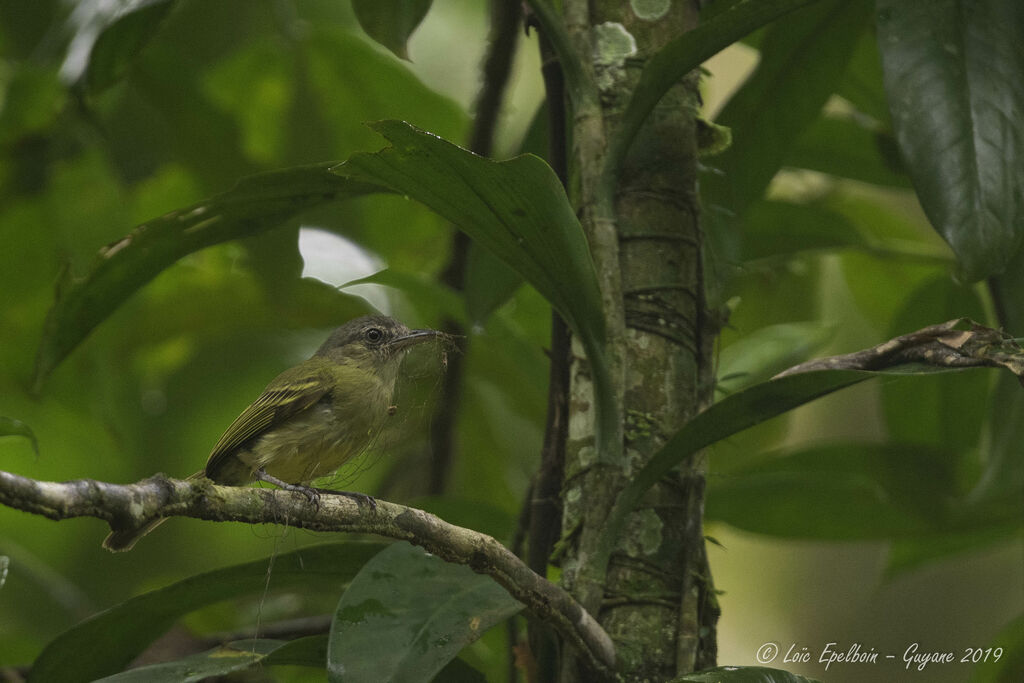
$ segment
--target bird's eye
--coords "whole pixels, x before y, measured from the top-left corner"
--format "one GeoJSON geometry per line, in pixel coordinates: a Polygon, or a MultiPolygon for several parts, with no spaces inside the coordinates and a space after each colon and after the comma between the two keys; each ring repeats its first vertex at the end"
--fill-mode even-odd
{"type": "Polygon", "coordinates": [[[384,334],[382,330],[378,328],[370,328],[365,331],[365,337],[369,342],[374,343],[380,342],[383,338],[384,334]]]}

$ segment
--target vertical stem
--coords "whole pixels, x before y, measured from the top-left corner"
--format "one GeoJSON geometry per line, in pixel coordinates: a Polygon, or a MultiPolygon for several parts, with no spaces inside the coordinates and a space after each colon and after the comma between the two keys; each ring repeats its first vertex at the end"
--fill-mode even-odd
{"type": "MultiPolygon", "coordinates": [[[[629,476],[710,400],[711,350],[717,330],[705,305],[697,181],[696,111],[698,106],[697,75],[692,73],[671,89],[641,128],[617,173],[608,173],[603,164],[609,132],[614,131],[644,63],[668,41],[696,26],[697,8],[692,0],[670,0],[659,5],[615,0],[563,0],[564,20],[569,39],[594,87],[582,89],[572,116],[574,196],[598,273],[608,325],[608,349],[618,404],[619,436],[611,453],[594,453],[592,438],[592,381],[581,349],[574,347],[566,471],[564,536],[572,540],[562,579],[587,610],[596,616],[616,642],[619,670],[627,681],[664,680],[714,662],[716,607],[704,550],[703,519],[705,464],[701,457],[657,484],[629,517],[625,531],[609,556],[605,525],[608,509],[629,476]]],[[[566,680],[585,680],[571,661],[562,668],[566,680]]]]}

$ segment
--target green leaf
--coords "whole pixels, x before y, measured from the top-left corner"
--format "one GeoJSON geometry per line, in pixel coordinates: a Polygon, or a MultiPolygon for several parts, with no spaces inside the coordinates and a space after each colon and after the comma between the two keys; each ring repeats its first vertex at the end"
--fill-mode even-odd
{"type": "Polygon", "coordinates": [[[767,200],[759,200],[751,205],[744,220],[743,261],[770,257],[791,256],[802,251],[856,247],[866,247],[868,243],[854,224],[841,214],[819,205],[767,200]]]}
{"type": "Polygon", "coordinates": [[[331,631],[328,650],[328,680],[349,683],[385,681],[428,682],[467,645],[476,640],[486,630],[521,610],[523,606],[489,577],[476,574],[468,567],[448,563],[402,541],[391,546],[365,565],[338,603],[331,631]]]}
{"type": "MultiPolygon", "coordinates": [[[[493,312],[510,299],[522,284],[522,277],[514,270],[507,266],[499,259],[473,241],[470,246],[467,258],[464,293],[466,313],[473,324],[483,324],[493,312]]],[[[519,147],[519,154],[529,153],[546,160],[549,153],[548,111],[546,100],[537,109],[519,147]]]]}
{"type": "Polygon", "coordinates": [[[781,670],[763,667],[746,667],[725,666],[693,673],[675,679],[670,683],[821,683],[817,680],[794,674],[781,670]]]}
{"type": "Polygon", "coordinates": [[[115,83],[121,78],[135,57],[157,33],[168,13],[175,6],[175,0],[144,0],[134,4],[133,8],[120,16],[100,33],[90,52],[88,65],[84,76],[87,88],[94,93],[99,93],[115,83]]]}
{"type": "Polygon", "coordinates": [[[891,132],[889,107],[883,83],[883,75],[875,31],[865,31],[862,35],[852,57],[845,77],[838,85],[836,93],[853,105],[859,114],[865,114],[870,117],[884,130],[891,132]]]}
{"type": "Polygon", "coordinates": [[[289,641],[266,639],[253,639],[231,642],[203,653],[187,656],[177,660],[132,669],[99,680],[106,683],[185,683],[208,680],[212,677],[223,676],[259,665],[266,666],[276,665],[303,666],[321,668],[325,667],[328,635],[324,634],[304,637],[289,641]]]}
{"type": "Polygon", "coordinates": [[[968,3],[957,0],[930,0],[926,2],[878,1],[878,37],[893,122],[899,145],[925,213],[958,257],[962,280],[975,281],[1001,272],[1024,239],[1024,189],[1019,180],[1024,161],[1024,90],[1020,86],[1024,79],[1024,4],[1013,0],[980,0],[968,3]]]}
{"type": "Polygon", "coordinates": [[[500,163],[483,158],[402,121],[381,121],[372,126],[393,144],[380,152],[355,154],[346,162],[334,168],[333,172],[351,179],[386,184],[394,190],[419,201],[458,226],[477,242],[518,272],[546,298],[579,337],[591,362],[597,398],[597,438],[599,454],[608,452],[613,428],[613,396],[604,352],[605,328],[600,290],[585,235],[555,173],[539,158],[526,154],[500,163]]]}
{"type": "Polygon", "coordinates": [[[22,436],[30,441],[34,452],[38,457],[39,453],[38,442],[34,433],[30,427],[20,420],[4,416],[0,416],[0,437],[9,436],[22,436]]]}
{"type": "Polygon", "coordinates": [[[98,680],[104,683],[193,683],[247,669],[258,663],[270,664],[269,657],[289,643],[285,641],[261,639],[231,642],[205,652],[184,657],[177,660],[136,668],[98,680]]]}
{"type": "Polygon", "coordinates": [[[473,242],[470,246],[467,257],[466,270],[465,308],[467,316],[475,325],[483,322],[515,293],[523,283],[522,277],[490,252],[473,242]]]}
{"type": "Polygon", "coordinates": [[[707,516],[748,531],[786,538],[845,540],[916,538],[942,530],[949,517],[946,502],[956,493],[949,453],[937,448],[899,444],[843,443],[763,456],[755,464],[713,479],[707,501],[707,516]]]}
{"type": "Polygon", "coordinates": [[[833,337],[834,327],[814,322],[771,325],[761,328],[729,345],[720,353],[717,389],[728,394],[740,389],[768,379],[789,367],[808,359],[810,355],[824,346],[833,337]]]}
{"type": "Polygon", "coordinates": [[[273,651],[264,662],[264,664],[271,665],[304,666],[322,668],[326,666],[328,642],[328,634],[324,633],[316,635],[302,637],[288,642],[273,651]]]}
{"type": "MultiPolygon", "coordinates": [[[[158,590],[134,597],[86,620],[51,641],[33,664],[30,681],[90,681],[119,671],[185,614],[210,604],[250,594],[259,594],[266,590],[268,560],[259,560],[197,575],[158,590]]],[[[308,587],[313,582],[326,581],[340,589],[355,576],[361,567],[388,544],[378,542],[347,542],[317,545],[275,557],[271,579],[271,589],[308,587]]]]}
{"type": "Polygon", "coordinates": [[[736,4],[694,29],[670,41],[647,62],[627,106],[616,134],[610,144],[605,171],[616,173],[635,135],[664,94],[686,74],[717,53],[749,33],[782,16],[817,0],[748,0],[736,4]]]}
{"type": "Polygon", "coordinates": [[[863,126],[851,119],[824,116],[819,118],[807,128],[796,142],[786,159],[786,165],[793,166],[878,185],[896,187],[911,187],[910,180],[902,163],[895,141],[889,133],[863,126]]]}
{"type": "Polygon", "coordinates": [[[368,36],[400,58],[409,61],[407,45],[409,38],[425,17],[431,6],[433,0],[352,0],[352,6],[358,22],[368,36]]]}
{"type": "Polygon", "coordinates": [[[49,374],[92,330],[137,290],[178,259],[197,250],[235,238],[252,235],[277,226],[310,208],[348,197],[384,191],[380,186],[343,179],[329,171],[329,163],[258,174],[241,180],[233,189],[187,208],[172,212],[137,227],[125,237],[101,250],[84,277],[74,277],[65,271],[58,284],[55,303],[48,313],[36,360],[34,387],[38,391],[49,374]]]}
{"type": "Polygon", "coordinates": [[[358,153],[332,171],[349,179],[388,184],[393,190],[414,198],[457,225],[473,239],[517,271],[555,307],[586,344],[601,345],[604,339],[604,321],[596,275],[584,233],[557,177],[541,159],[527,154],[500,163],[481,157],[401,121],[383,121],[371,125],[393,145],[377,153],[358,153]]]}

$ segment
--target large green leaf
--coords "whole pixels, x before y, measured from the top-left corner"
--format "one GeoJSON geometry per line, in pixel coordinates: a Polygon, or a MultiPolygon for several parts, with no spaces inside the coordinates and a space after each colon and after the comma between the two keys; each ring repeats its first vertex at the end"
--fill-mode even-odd
{"type": "Polygon", "coordinates": [[[66,271],[58,284],[55,303],[48,314],[36,361],[35,386],[38,390],[49,373],[101,322],[133,293],[182,256],[214,244],[257,233],[281,224],[309,208],[347,197],[384,191],[380,186],[342,178],[329,171],[330,163],[259,174],[242,180],[231,190],[187,208],[172,212],[137,227],[125,237],[101,250],[87,274],[77,278],[66,271]]]}
{"type": "Polygon", "coordinates": [[[616,173],[635,135],[664,94],[686,74],[717,53],[756,29],[790,12],[817,0],[747,0],[735,4],[693,30],[671,40],[646,64],[625,111],[619,128],[611,142],[606,162],[607,172],[616,173]]]}
{"type": "MultiPolygon", "coordinates": [[[[158,590],[135,597],[90,618],[57,637],[42,652],[33,665],[29,681],[58,682],[88,681],[120,671],[155,639],[164,633],[181,616],[206,605],[249,594],[258,594],[266,590],[268,560],[259,560],[197,575],[158,590]]],[[[363,565],[388,544],[378,542],[347,542],[319,545],[280,555],[274,559],[271,589],[307,587],[316,582],[326,581],[340,589],[354,577],[363,565]]]]}
{"type": "Polygon", "coordinates": [[[604,321],[596,275],[584,233],[556,175],[541,159],[527,154],[500,163],[483,158],[402,121],[381,121],[371,126],[393,144],[377,153],[358,153],[332,171],[340,176],[353,180],[381,183],[424,204],[451,221],[519,273],[550,301],[585,343],[598,346],[604,341],[604,321]]]}
{"type": "Polygon", "coordinates": [[[934,226],[957,255],[963,279],[973,281],[1001,272],[1024,239],[1024,186],[1020,182],[1024,159],[1024,88],[1024,4],[1016,0],[924,0],[916,2],[878,0],[878,36],[893,124],[902,153],[922,206],[934,226]]]}
{"type": "Polygon", "coordinates": [[[93,45],[85,73],[85,83],[93,93],[97,93],[112,85],[120,78],[136,56],[159,30],[168,13],[175,6],[175,0],[145,0],[133,4],[132,8],[120,16],[101,32],[93,45]]]}
{"type": "Polygon", "coordinates": [[[429,11],[433,0],[352,0],[352,6],[357,19],[367,35],[402,59],[409,60],[407,45],[409,38],[429,11]]]}
{"type": "Polygon", "coordinates": [[[406,543],[395,543],[365,565],[338,603],[331,631],[328,650],[328,680],[348,683],[389,681],[410,683],[431,681],[464,647],[477,639],[486,630],[521,610],[523,606],[489,577],[476,574],[466,566],[450,564],[406,543]]]}
{"type": "Polygon", "coordinates": [[[475,241],[517,271],[547,299],[579,337],[588,355],[593,371],[597,401],[598,450],[605,453],[612,425],[612,397],[604,351],[605,329],[600,290],[585,235],[555,173],[540,158],[527,154],[500,163],[483,158],[402,121],[381,121],[372,126],[393,144],[380,152],[355,154],[346,162],[334,168],[333,172],[350,179],[385,184],[395,191],[418,200],[458,226],[475,241]]]}

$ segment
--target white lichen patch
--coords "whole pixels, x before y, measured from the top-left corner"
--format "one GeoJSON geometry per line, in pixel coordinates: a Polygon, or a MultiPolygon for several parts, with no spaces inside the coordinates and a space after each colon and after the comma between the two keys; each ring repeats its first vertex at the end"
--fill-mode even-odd
{"type": "Polygon", "coordinates": [[[564,508],[563,513],[565,521],[574,520],[578,519],[582,513],[581,506],[582,492],[579,485],[574,485],[566,491],[563,504],[564,508]]]}
{"type": "Polygon", "coordinates": [[[635,38],[628,32],[622,24],[615,22],[606,22],[593,27],[594,62],[597,85],[602,92],[611,91],[625,76],[625,60],[637,53],[637,46],[635,38]]]}
{"type": "Polygon", "coordinates": [[[568,430],[569,439],[573,441],[584,439],[594,435],[594,411],[588,407],[584,410],[581,402],[577,401],[575,406],[575,410],[569,421],[568,430]]]}
{"type": "Polygon", "coordinates": [[[640,19],[648,21],[655,21],[661,18],[667,14],[671,6],[671,0],[631,0],[630,4],[634,14],[640,19]]]}

